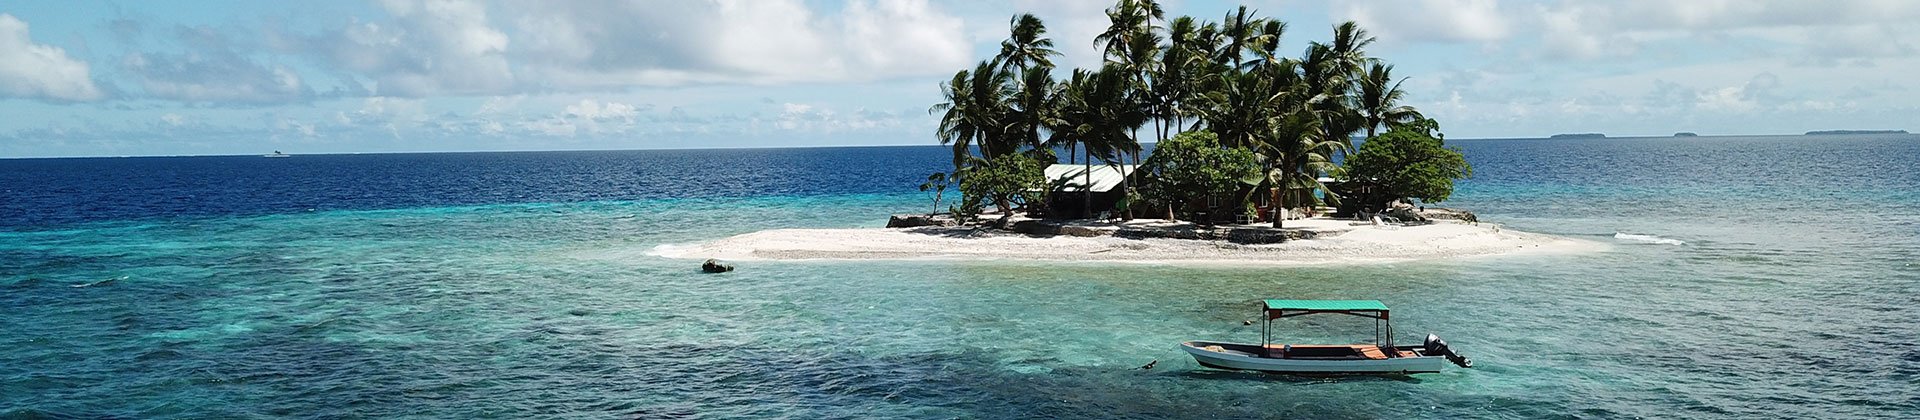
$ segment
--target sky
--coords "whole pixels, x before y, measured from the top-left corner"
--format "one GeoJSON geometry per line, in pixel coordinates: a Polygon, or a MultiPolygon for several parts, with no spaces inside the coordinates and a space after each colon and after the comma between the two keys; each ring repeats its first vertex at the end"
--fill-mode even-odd
{"type": "MultiPolygon", "coordinates": [[[[940,81],[996,52],[1013,14],[1034,13],[1046,22],[1067,66],[1097,67],[1093,35],[1105,27],[1108,1],[746,0],[535,1],[417,0],[119,2],[7,0],[0,7],[0,157],[383,152],[932,145],[940,81]]],[[[1554,133],[1601,132],[1616,136],[1695,132],[1705,135],[1782,134],[1827,129],[1910,129],[1920,107],[1920,0],[1640,0],[1550,1],[1472,0],[1270,0],[1245,3],[1263,15],[1288,22],[1282,49],[1297,56],[1310,41],[1326,41],[1335,22],[1356,21],[1379,39],[1369,50],[1405,76],[1406,103],[1439,121],[1450,138],[1543,137],[1554,133]]],[[[1166,13],[1219,21],[1237,1],[1164,0],[1166,13]]]]}

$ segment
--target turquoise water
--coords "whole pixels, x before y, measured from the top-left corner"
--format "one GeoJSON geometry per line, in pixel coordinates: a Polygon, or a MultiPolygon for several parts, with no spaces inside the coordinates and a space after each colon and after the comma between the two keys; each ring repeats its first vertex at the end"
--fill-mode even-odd
{"type": "MultiPolygon", "coordinates": [[[[180,165],[157,191],[113,183],[52,178],[7,184],[11,209],[0,242],[0,417],[286,417],[1067,417],[1537,418],[1542,417],[1908,417],[1920,415],[1920,312],[1913,304],[1920,291],[1920,140],[1910,136],[1462,141],[1478,171],[1450,203],[1512,228],[1613,243],[1599,254],[1500,257],[1347,267],[1213,269],[1088,263],[988,262],[745,262],[730,275],[700,275],[695,262],[651,257],[650,250],[774,227],[872,227],[890,214],[928,207],[911,182],[941,162],[939,148],[802,151],[716,151],[695,157],[629,152],[507,155],[474,169],[478,187],[434,175],[463,155],[404,155],[318,161],[304,185],[324,198],[242,192],[215,181],[288,168],[201,170],[221,161],[139,161],[137,165],[180,165]],[[1379,298],[1395,308],[1402,342],[1436,331],[1478,366],[1399,378],[1307,378],[1202,369],[1172,347],[1187,339],[1257,340],[1258,298],[1379,298]],[[744,161],[772,173],[716,181],[688,175],[744,161]],[[107,188],[195,198],[113,200],[107,188]],[[98,193],[102,204],[59,206],[44,200],[98,193]],[[679,172],[620,161],[675,161],[679,172]],[[365,186],[374,179],[383,184],[432,188],[423,191],[365,186]],[[435,192],[464,189],[489,197],[435,192]]],[[[1300,322],[1293,338],[1342,342],[1366,336],[1371,323],[1327,318],[1300,322]]],[[[6,165],[115,165],[111,160],[0,162],[6,165]]]]}

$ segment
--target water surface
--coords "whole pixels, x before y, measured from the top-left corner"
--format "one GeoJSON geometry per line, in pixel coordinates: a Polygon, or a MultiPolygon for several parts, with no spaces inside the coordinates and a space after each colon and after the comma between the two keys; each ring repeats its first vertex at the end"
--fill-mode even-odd
{"type": "MultiPolygon", "coordinates": [[[[1611,250],[1591,255],[1498,257],[1350,267],[1205,269],[1093,263],[985,262],[750,262],[728,275],[702,275],[691,262],[648,257],[650,249],[774,227],[873,227],[890,214],[931,207],[913,187],[947,161],[939,147],[297,156],[0,160],[0,415],[151,418],[396,416],[463,417],[1220,417],[1427,418],[1652,417],[1911,417],[1920,414],[1920,326],[1913,296],[1920,295],[1920,139],[1913,136],[1796,136],[1558,140],[1457,140],[1477,169],[1449,202],[1512,228],[1611,242],[1611,250]],[[1187,339],[1257,340],[1257,300],[1268,297],[1381,299],[1393,307],[1403,343],[1437,331],[1479,366],[1402,378],[1305,378],[1206,370],[1173,349],[1187,339]]],[[[1289,325],[1292,339],[1339,342],[1370,336],[1370,322],[1311,318],[1289,325]]]]}

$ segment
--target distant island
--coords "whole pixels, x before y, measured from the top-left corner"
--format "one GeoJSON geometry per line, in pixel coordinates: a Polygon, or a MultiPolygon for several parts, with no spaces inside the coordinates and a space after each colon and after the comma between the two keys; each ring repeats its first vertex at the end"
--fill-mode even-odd
{"type": "Polygon", "coordinates": [[[1700,136],[1696,133],[1692,132],[1678,132],[1674,134],[1673,133],[1673,137],[1695,137],[1700,136]]]}
{"type": "Polygon", "coordinates": [[[1805,135],[1851,135],[1874,134],[1908,134],[1907,130],[1818,130],[1805,132],[1805,135]]]}
{"type": "Polygon", "coordinates": [[[1606,138],[1606,135],[1601,133],[1573,133],[1569,134],[1556,134],[1551,136],[1550,139],[1595,139],[1606,138]]]}

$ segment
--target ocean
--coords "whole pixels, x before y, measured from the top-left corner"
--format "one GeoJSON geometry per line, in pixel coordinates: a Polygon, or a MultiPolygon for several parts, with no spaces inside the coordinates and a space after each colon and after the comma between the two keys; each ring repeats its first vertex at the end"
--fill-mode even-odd
{"type": "MultiPolygon", "coordinates": [[[[595,418],[1137,418],[1288,417],[1325,418],[1684,418],[1747,417],[1898,418],[1920,414],[1920,135],[1456,140],[1476,169],[1447,203],[1509,228],[1609,243],[1594,254],[1508,256],[1356,266],[1202,268],[1132,264],[962,261],[742,262],[733,274],[702,275],[696,261],[655,258],[651,250],[771,228],[880,227],[890,213],[928,212],[933,201],[914,186],[950,163],[942,147],[331,155],[0,160],[0,418],[272,418],[276,417],[595,418]],[[1392,306],[1401,343],[1437,332],[1477,366],[1403,377],[1301,377],[1211,370],[1175,350],[1182,340],[1258,341],[1258,300],[1267,298],[1378,299],[1392,306]]],[[[1368,322],[1312,318],[1288,324],[1288,339],[1335,342],[1371,338],[1368,322]]]]}

